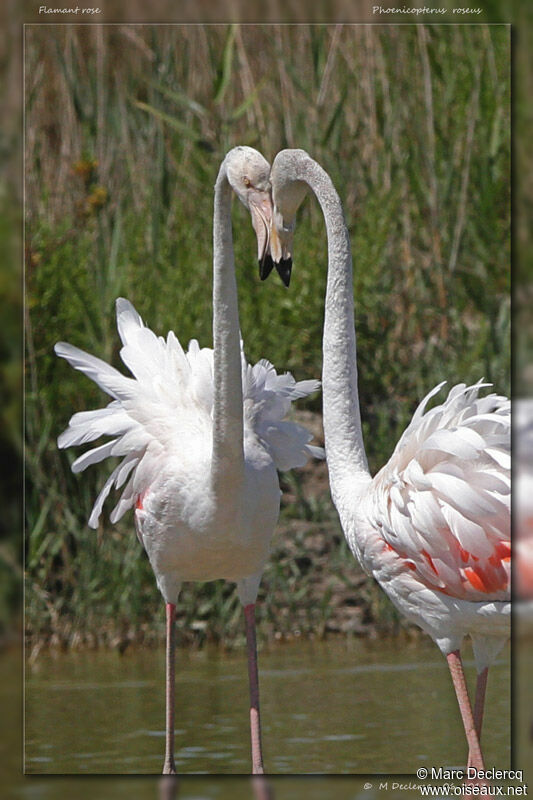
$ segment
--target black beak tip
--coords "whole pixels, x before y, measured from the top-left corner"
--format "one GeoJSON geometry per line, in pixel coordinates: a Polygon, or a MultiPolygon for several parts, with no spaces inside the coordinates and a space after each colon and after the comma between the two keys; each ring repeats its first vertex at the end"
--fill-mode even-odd
{"type": "Polygon", "coordinates": [[[259,274],[262,281],[266,280],[274,267],[275,267],[285,287],[289,288],[292,266],[292,258],[283,258],[278,262],[274,262],[270,254],[266,254],[259,262],[259,274]]]}
{"type": "Polygon", "coordinates": [[[263,282],[268,277],[274,266],[274,263],[270,254],[265,254],[262,259],[259,260],[259,272],[260,278],[263,282]]]}
{"type": "Polygon", "coordinates": [[[282,258],[280,262],[275,264],[277,270],[281,278],[284,285],[288,288],[290,283],[291,274],[292,266],[292,258],[291,257],[287,258],[282,258]]]}

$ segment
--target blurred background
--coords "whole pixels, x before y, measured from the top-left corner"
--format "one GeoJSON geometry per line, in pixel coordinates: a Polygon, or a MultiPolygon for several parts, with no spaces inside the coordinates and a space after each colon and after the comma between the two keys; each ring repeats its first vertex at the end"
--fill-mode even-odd
{"type": "MultiPolygon", "coordinates": [[[[131,642],[157,642],[163,631],[156,587],[127,524],[115,534],[107,524],[96,540],[85,523],[103,473],[74,478],[55,450],[55,438],[75,409],[98,406],[102,401],[83,378],[54,363],[51,346],[62,337],[116,363],[113,299],[126,293],[158,334],[173,328],[184,342],[193,335],[210,344],[211,188],[223,153],[237,142],[255,145],[270,159],[282,146],[304,147],[328,169],[342,197],[352,235],[362,403],[367,445],[374,470],[386,459],[418,400],[437,380],[491,379],[499,391],[509,391],[509,28],[458,28],[224,27],[201,30],[122,26],[111,29],[26,29],[27,325],[28,542],[27,631],[31,654],[38,659],[42,648],[111,645],[121,652],[131,642]]],[[[410,637],[385,600],[361,574],[345,548],[330,503],[325,474],[314,468],[298,476],[284,476],[285,502],[273,563],[263,582],[261,634],[263,643],[309,634],[355,636],[394,633],[410,637]]],[[[258,285],[249,221],[239,207],[234,219],[242,324],[249,360],[264,356],[301,378],[319,374],[325,264],[324,230],[318,209],[309,202],[300,215],[292,291],[258,285]],[[282,327],[299,335],[278,336],[282,327]]],[[[525,137],[516,142],[515,283],[515,390],[530,393],[530,237],[526,211],[531,193],[525,137]]],[[[18,420],[20,286],[7,272],[1,285],[7,308],[2,335],[3,415],[11,430],[2,440],[6,501],[16,495],[19,480],[20,426],[18,420]]],[[[212,585],[189,588],[184,596],[182,636],[193,645],[222,641],[227,648],[243,644],[232,587],[212,585]]],[[[2,630],[7,642],[20,587],[16,539],[20,509],[7,502],[1,554],[2,630]]],[[[529,116],[527,50],[528,28],[515,29],[515,110],[517,134],[526,131],[529,116]]],[[[3,201],[6,249],[16,259],[20,214],[12,199],[16,192],[16,160],[6,160],[3,201]]],[[[4,42],[3,63],[12,67],[3,93],[12,111],[16,110],[16,37],[4,42]]],[[[305,409],[320,436],[319,397],[305,409]]],[[[11,153],[17,124],[5,131],[3,154],[11,153]]],[[[512,13],[522,22],[526,13],[517,7],[512,13]]]]}

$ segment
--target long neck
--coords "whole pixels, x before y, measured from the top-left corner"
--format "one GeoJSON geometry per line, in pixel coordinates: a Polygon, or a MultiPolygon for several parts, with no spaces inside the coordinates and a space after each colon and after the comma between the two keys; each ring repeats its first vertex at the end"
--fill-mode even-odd
{"type": "Polygon", "coordinates": [[[212,453],[211,482],[216,496],[237,496],[239,487],[242,483],[244,467],[243,446],[243,409],[238,305],[234,260],[231,218],[231,191],[224,162],[220,168],[215,187],[214,209],[213,314],[214,364],[213,448],[212,453]]]}
{"type": "Polygon", "coordinates": [[[370,477],[363,439],[359,404],[353,300],[352,260],[349,237],[340,199],[327,173],[307,155],[299,160],[300,168],[296,177],[306,182],[316,196],[324,215],[326,225],[328,245],[328,266],[323,343],[323,416],[326,450],[333,499],[337,507],[344,506],[354,499],[354,492],[368,483],[370,477]]]}

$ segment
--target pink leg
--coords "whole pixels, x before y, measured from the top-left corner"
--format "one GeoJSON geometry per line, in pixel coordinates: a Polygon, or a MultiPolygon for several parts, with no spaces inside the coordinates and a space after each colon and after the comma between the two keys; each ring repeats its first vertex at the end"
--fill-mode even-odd
{"type": "Polygon", "coordinates": [[[488,668],[486,667],[477,675],[476,691],[474,711],[474,721],[478,739],[481,740],[481,734],[483,719],[488,673],[488,668]]]}
{"type": "Polygon", "coordinates": [[[251,779],[253,792],[255,800],[274,800],[273,790],[270,785],[267,778],[263,775],[258,776],[253,776],[251,779]]]}
{"type": "Polygon", "coordinates": [[[255,604],[250,604],[244,607],[246,633],[248,656],[248,668],[250,692],[250,721],[251,737],[252,759],[252,774],[264,774],[262,757],[260,715],[259,708],[259,693],[255,623],[255,604]]]}
{"type": "Polygon", "coordinates": [[[158,794],[159,800],[175,800],[178,796],[179,778],[175,776],[165,776],[159,779],[159,790],[158,794]]]}
{"type": "MultiPolygon", "coordinates": [[[[485,667],[477,676],[475,701],[473,717],[478,740],[481,741],[481,734],[484,710],[488,673],[488,667],[485,667]]],[[[470,752],[469,754],[468,766],[472,766],[470,752]]]]}
{"type": "Polygon", "coordinates": [[[163,770],[163,774],[176,774],[176,769],[174,759],[174,731],[175,725],[174,721],[175,709],[175,621],[176,605],[167,602],[166,607],[166,637],[167,641],[166,652],[166,739],[165,758],[163,770]]]}
{"type": "Polygon", "coordinates": [[[457,649],[446,656],[457,698],[468,744],[469,750],[469,765],[477,769],[484,769],[484,764],[473,716],[465,679],[461,658],[459,649],[457,649]]]}

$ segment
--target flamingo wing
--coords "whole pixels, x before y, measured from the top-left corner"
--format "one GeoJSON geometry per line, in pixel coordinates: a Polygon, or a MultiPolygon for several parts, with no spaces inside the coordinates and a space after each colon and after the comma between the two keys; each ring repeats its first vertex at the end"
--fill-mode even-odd
{"type": "Polygon", "coordinates": [[[391,557],[402,559],[404,564],[424,584],[454,597],[476,601],[509,599],[510,574],[510,403],[506,398],[493,394],[479,396],[480,389],[487,384],[478,383],[473,386],[457,385],[451,389],[444,403],[425,411],[428,400],[442,388],[443,383],[429,393],[419,406],[389,461],[376,476],[372,484],[370,517],[373,525],[379,532],[391,557]]]}
{"type": "Polygon", "coordinates": [[[252,428],[265,448],[270,454],[277,469],[284,470],[303,466],[311,456],[320,459],[325,459],[325,453],[323,448],[309,444],[313,437],[306,428],[292,421],[285,420],[294,401],[317,391],[320,387],[320,381],[314,380],[296,381],[290,373],[278,374],[270,362],[263,359],[252,367],[246,363],[243,355],[243,392],[245,412],[245,422],[252,428]]]}
{"type": "Polygon", "coordinates": [[[61,342],[55,345],[55,352],[89,377],[114,398],[106,408],[73,414],[67,429],[58,437],[58,447],[63,448],[89,443],[103,436],[111,437],[109,441],[86,452],[73,463],[72,468],[75,473],[110,456],[122,457],[122,461],[111,473],[98,496],[89,519],[89,526],[96,528],[104,503],[112,488],[119,489],[126,484],[119,501],[110,516],[111,523],[118,521],[143,493],[158,474],[162,458],[173,452],[189,452],[188,443],[194,437],[196,453],[206,436],[196,435],[209,430],[211,397],[197,377],[202,373],[203,360],[193,342],[190,347],[191,353],[185,353],[172,331],[164,340],[147,328],[131,303],[119,297],[116,305],[118,330],[123,346],[120,352],[121,358],[134,377],[127,377],[103,361],[71,345],[61,342]]]}
{"type": "MultiPolygon", "coordinates": [[[[111,456],[122,457],[121,461],[111,473],[98,496],[89,519],[89,526],[96,528],[105,501],[112,489],[125,487],[118,503],[110,514],[110,521],[114,523],[141,498],[160,471],[162,459],[178,455],[186,463],[188,457],[210,459],[212,443],[213,375],[213,351],[209,348],[201,348],[196,340],[191,340],[186,353],[172,330],[165,339],[149,329],[129,301],[119,297],[116,304],[118,330],[123,346],[119,355],[134,377],[128,377],[103,361],[67,343],[59,342],[55,347],[56,354],[84,373],[113,398],[107,407],[73,414],[67,429],[58,437],[58,447],[63,448],[85,444],[106,436],[111,439],[91,449],[74,461],[72,470],[78,472],[111,456]]],[[[269,362],[261,361],[252,368],[242,355],[244,409],[245,425],[251,427],[280,469],[304,465],[310,456],[323,457],[323,450],[308,444],[312,436],[306,429],[291,422],[282,421],[294,400],[319,388],[318,381],[297,382],[288,374],[279,376],[269,362]]]]}

